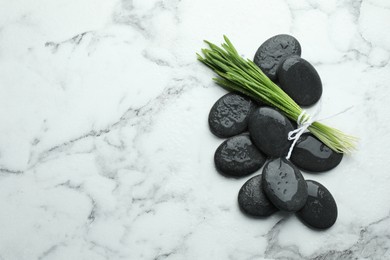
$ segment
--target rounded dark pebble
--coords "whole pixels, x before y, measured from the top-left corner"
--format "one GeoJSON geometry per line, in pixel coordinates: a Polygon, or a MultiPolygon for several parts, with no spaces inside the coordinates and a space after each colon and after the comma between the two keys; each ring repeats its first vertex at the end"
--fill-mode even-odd
{"type": "Polygon", "coordinates": [[[286,159],[284,158],[278,158],[268,162],[264,167],[262,175],[263,175],[263,190],[272,203],[279,209],[290,212],[295,212],[301,209],[305,205],[308,194],[307,185],[299,169],[286,159]]]}
{"type": "Polygon", "coordinates": [[[247,130],[248,123],[248,119],[251,113],[255,108],[255,104],[250,98],[234,93],[228,93],[219,99],[213,106],[210,111],[208,120],[211,132],[217,136],[224,138],[233,136],[241,133],[247,130]]]}
{"type": "Polygon", "coordinates": [[[336,167],[341,161],[343,157],[343,153],[338,153],[332,150],[313,135],[309,133],[304,133],[299,139],[293,149],[290,159],[296,166],[303,170],[311,172],[321,172],[330,170],[336,167]]]}
{"type": "Polygon", "coordinates": [[[280,86],[296,103],[302,106],[309,106],[315,104],[320,98],[322,94],[322,85],[320,77],[314,67],[307,61],[303,59],[298,56],[290,56],[280,65],[277,72],[277,76],[279,81],[280,86]]]}
{"type": "Polygon", "coordinates": [[[249,215],[254,216],[264,217],[269,216],[278,210],[269,200],[263,192],[262,187],[262,174],[255,176],[248,180],[241,188],[238,194],[238,203],[240,207],[243,212],[249,215]]]}
{"type": "Polygon", "coordinates": [[[264,153],[269,156],[275,157],[279,157],[286,154],[292,142],[288,140],[288,133],[294,129],[292,124],[286,117],[276,110],[269,107],[260,107],[253,112],[249,120],[249,131],[252,139],[255,145],[264,153]]]}
{"type": "Polygon", "coordinates": [[[282,34],[271,37],[265,41],[258,49],[254,57],[254,62],[271,80],[275,81],[277,78],[276,72],[278,67],[283,60],[287,57],[291,55],[301,55],[301,47],[297,39],[290,35],[282,34]]]}
{"type": "Polygon", "coordinates": [[[232,137],[224,141],[217,149],[214,156],[214,160],[216,168],[223,174],[232,176],[237,177],[245,176],[254,172],[260,169],[264,164],[266,160],[266,156],[255,147],[250,138],[248,134],[243,134],[236,136],[232,137]]]}
{"type": "Polygon", "coordinates": [[[311,180],[307,180],[308,190],[308,198],[306,203],[304,207],[296,213],[302,222],[308,225],[308,226],[320,229],[326,229],[331,227],[336,221],[338,212],[336,203],[333,197],[329,191],[325,187],[319,183],[311,180]]]}

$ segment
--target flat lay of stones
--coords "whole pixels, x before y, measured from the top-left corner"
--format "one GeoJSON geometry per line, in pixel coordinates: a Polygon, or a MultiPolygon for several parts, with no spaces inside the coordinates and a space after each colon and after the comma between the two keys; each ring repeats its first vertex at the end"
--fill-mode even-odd
{"type": "Polygon", "coordinates": [[[390,119],[390,3],[386,0],[254,0],[243,1],[223,0],[110,0],[37,0],[31,1],[9,0],[0,3],[0,260],[92,259],[97,260],[175,260],[222,259],[255,260],[390,259],[390,176],[389,171],[390,119]],[[271,79],[312,115],[321,104],[320,118],[325,124],[360,138],[356,151],[342,156],[331,151],[308,132],[301,136],[288,161],[285,156],[292,143],[284,135],[298,126],[275,109],[236,93],[230,93],[213,82],[215,73],[199,61],[195,53],[206,47],[204,39],[219,45],[223,42],[223,35],[229,36],[240,55],[255,62],[271,79]],[[331,117],[351,106],[350,110],[331,117]]]}
{"type": "MultiPolygon", "coordinates": [[[[243,212],[252,216],[266,217],[278,210],[296,213],[303,222],[313,228],[322,229],[330,228],[335,222],[337,218],[337,205],[330,192],[322,185],[314,181],[305,181],[299,169],[318,173],[334,169],[341,161],[344,154],[334,152],[313,135],[306,133],[298,138],[296,145],[292,146],[292,141],[288,139],[288,134],[295,129],[290,120],[275,109],[257,103],[237,93],[229,93],[220,98],[211,109],[209,116],[209,124],[211,132],[220,137],[229,138],[220,145],[214,155],[216,168],[223,174],[234,177],[242,177],[254,173],[265,164],[262,174],[251,178],[242,187],[238,195],[238,203],[243,212]],[[293,149],[292,153],[288,156],[289,149],[293,149]],[[293,163],[289,162],[290,156],[293,163]]],[[[321,98],[322,90],[321,80],[315,68],[308,62],[300,57],[301,53],[301,47],[299,41],[292,36],[283,34],[271,37],[260,46],[255,54],[254,61],[265,74],[275,82],[280,82],[281,87],[299,104],[308,106],[313,105],[321,98]]]]}

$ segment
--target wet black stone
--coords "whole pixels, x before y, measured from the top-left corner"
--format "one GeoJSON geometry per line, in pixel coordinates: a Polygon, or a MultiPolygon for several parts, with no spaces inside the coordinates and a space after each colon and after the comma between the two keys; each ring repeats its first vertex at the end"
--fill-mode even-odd
{"type": "Polygon", "coordinates": [[[279,209],[290,212],[295,212],[301,209],[305,204],[308,196],[307,185],[299,169],[290,162],[284,158],[278,158],[268,162],[264,167],[262,175],[263,175],[263,188],[264,192],[272,203],[279,209]]]}
{"type": "Polygon", "coordinates": [[[255,106],[254,102],[250,98],[234,93],[228,93],[219,99],[213,106],[210,111],[208,120],[211,132],[217,136],[224,138],[233,136],[241,133],[247,130],[248,123],[248,119],[255,106]]]}
{"type": "Polygon", "coordinates": [[[341,161],[344,154],[335,152],[323,143],[313,135],[309,133],[304,133],[299,139],[294,147],[293,151],[291,155],[290,160],[298,167],[303,170],[311,172],[321,172],[330,170],[336,167],[341,161]]]}
{"type": "Polygon", "coordinates": [[[309,226],[320,229],[326,229],[332,226],[336,221],[338,212],[336,203],[333,197],[329,191],[322,185],[315,181],[309,180],[307,181],[308,189],[308,196],[307,201],[304,207],[296,213],[301,221],[309,226]]]}
{"type": "Polygon", "coordinates": [[[263,192],[262,187],[262,174],[255,176],[248,180],[241,188],[238,195],[238,202],[241,210],[245,213],[252,216],[266,217],[272,214],[278,210],[269,200],[263,192]]]}
{"type": "Polygon", "coordinates": [[[278,67],[282,61],[286,58],[291,55],[301,55],[301,47],[297,39],[290,35],[282,34],[271,37],[265,41],[258,49],[254,57],[254,62],[271,80],[275,81],[277,78],[276,72],[278,67]]]}
{"type": "Polygon", "coordinates": [[[309,106],[315,104],[320,98],[322,94],[322,85],[321,80],[317,72],[313,66],[307,61],[303,59],[298,56],[290,56],[280,65],[277,71],[277,75],[279,80],[280,87],[298,104],[302,106],[309,106]]]}
{"type": "Polygon", "coordinates": [[[264,164],[266,160],[266,156],[255,147],[250,138],[248,134],[244,134],[232,137],[224,141],[217,149],[214,156],[215,165],[218,170],[223,174],[235,177],[245,176],[254,172],[260,169],[264,164]]]}
{"type": "Polygon", "coordinates": [[[255,145],[263,152],[267,155],[274,157],[279,157],[286,154],[292,142],[288,140],[288,133],[294,129],[290,121],[286,117],[276,110],[269,107],[260,107],[253,112],[249,120],[249,131],[252,139],[255,145]]]}

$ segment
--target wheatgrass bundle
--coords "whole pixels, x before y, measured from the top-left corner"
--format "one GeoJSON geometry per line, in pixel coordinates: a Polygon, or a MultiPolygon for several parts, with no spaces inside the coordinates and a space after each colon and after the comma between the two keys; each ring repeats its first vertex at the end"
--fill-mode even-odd
{"type": "Polygon", "coordinates": [[[346,134],[339,130],[325,125],[317,121],[311,122],[310,115],[306,114],[298,104],[293,100],[278,86],[269,79],[261,70],[257,65],[250,60],[242,58],[228,38],[224,36],[225,41],[222,45],[222,48],[205,40],[210,49],[201,49],[203,56],[197,54],[198,60],[212,69],[220,77],[214,78],[215,82],[230,91],[237,91],[254,99],[259,100],[270,106],[277,108],[289,118],[295,121],[300,125],[308,123],[307,129],[329,147],[333,150],[339,153],[349,153],[355,149],[358,138],[346,134]]]}

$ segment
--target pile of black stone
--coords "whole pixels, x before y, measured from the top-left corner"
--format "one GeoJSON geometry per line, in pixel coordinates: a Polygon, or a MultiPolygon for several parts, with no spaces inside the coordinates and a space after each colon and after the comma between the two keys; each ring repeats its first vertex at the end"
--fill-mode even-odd
{"type": "MultiPolygon", "coordinates": [[[[262,174],[250,178],[241,188],[238,195],[238,203],[243,212],[252,216],[265,217],[270,215],[279,210],[290,212],[295,212],[302,222],[313,228],[324,229],[331,227],[337,219],[337,208],[336,203],[330,192],[321,184],[312,180],[305,180],[300,170],[313,173],[331,170],[341,162],[343,155],[333,151],[313,135],[309,133],[302,134],[293,149],[291,156],[288,161],[286,157],[292,143],[288,138],[288,133],[294,130],[297,126],[276,109],[266,106],[259,102],[237,93],[228,93],[219,99],[212,108],[209,115],[209,124],[211,132],[220,138],[228,138],[216,150],[214,159],[217,170],[223,175],[238,178],[250,175],[259,170],[263,167],[262,174]]],[[[293,37],[289,35],[277,35],[264,42],[259,48],[255,55],[254,61],[270,79],[276,83],[301,106],[309,106],[314,104],[320,99],[322,92],[322,85],[319,75],[311,64],[300,57],[301,49],[299,42],[293,37]]]]}

